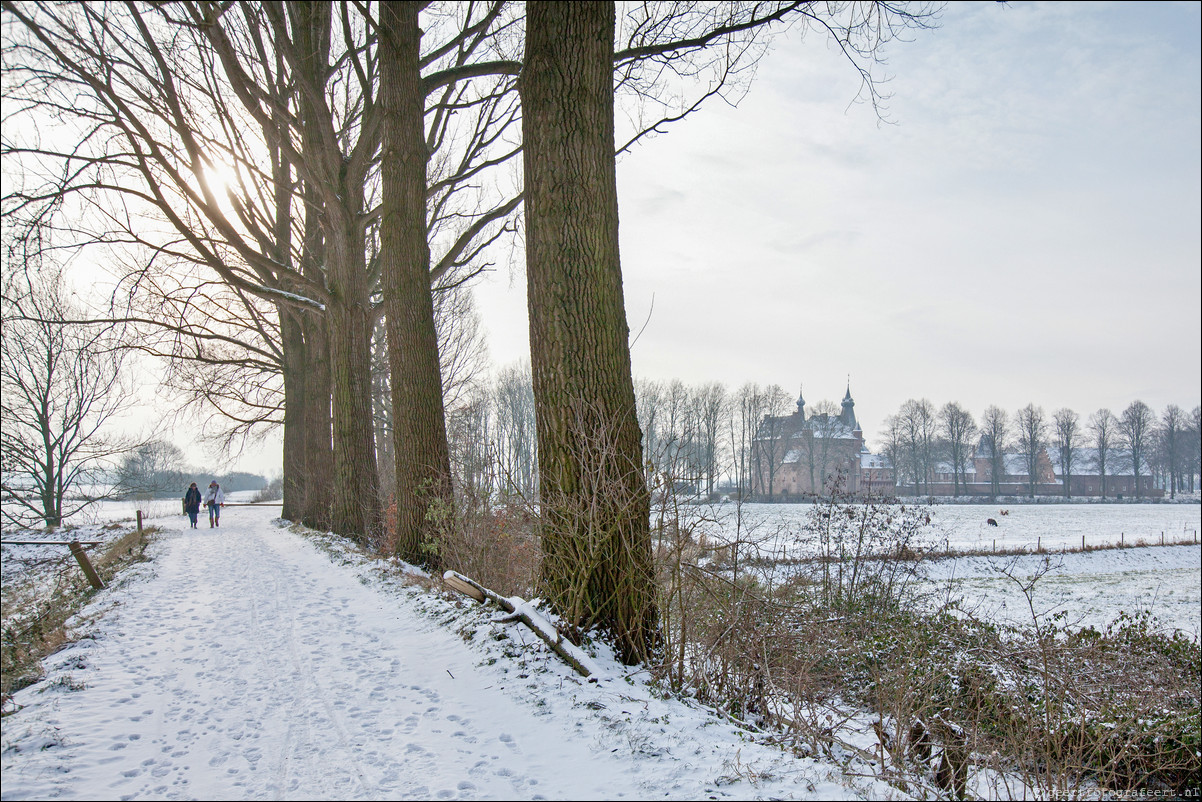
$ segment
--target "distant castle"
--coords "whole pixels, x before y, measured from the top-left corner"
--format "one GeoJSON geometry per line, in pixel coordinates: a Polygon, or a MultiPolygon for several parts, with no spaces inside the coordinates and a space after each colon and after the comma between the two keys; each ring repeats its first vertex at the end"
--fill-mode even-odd
{"type": "Polygon", "coordinates": [[[784,416],[765,416],[757,432],[753,460],[753,493],[760,498],[781,499],[818,495],[828,492],[836,485],[838,490],[855,494],[868,491],[861,464],[867,454],[862,431],[854,411],[855,404],[848,385],[839,414],[821,413],[807,415],[804,394],[799,392],[795,412],[784,416]]]}
{"type": "MultiPolygon", "coordinates": [[[[909,476],[899,481],[895,467],[886,455],[869,453],[855,410],[849,382],[838,415],[826,413],[807,414],[804,393],[799,393],[795,411],[788,415],[764,417],[757,431],[753,447],[752,492],[757,499],[779,501],[801,500],[833,492],[890,497],[900,495],[961,496],[989,496],[993,494],[991,446],[983,436],[956,481],[951,464],[943,460],[934,465],[930,476],[918,484],[909,476]]],[[[1074,448],[1071,472],[1066,476],[1059,453],[1045,449],[1038,457],[1035,493],[1040,496],[1064,496],[1066,479],[1070,497],[1159,498],[1165,490],[1155,487],[1150,466],[1142,465],[1137,486],[1128,454],[1118,451],[1108,454],[1106,477],[1100,476],[1096,449],[1074,448]]],[[[1001,461],[996,495],[1015,496],[1029,495],[1031,488],[1025,458],[1007,452],[1001,461]]]]}

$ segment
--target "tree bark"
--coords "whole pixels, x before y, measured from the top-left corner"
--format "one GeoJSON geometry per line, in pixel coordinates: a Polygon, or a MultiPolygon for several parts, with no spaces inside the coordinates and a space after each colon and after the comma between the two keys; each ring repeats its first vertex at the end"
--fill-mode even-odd
{"type": "Polygon", "coordinates": [[[282,305],[279,310],[281,338],[281,370],[285,397],[284,409],[282,470],[283,474],[282,489],[283,493],[281,517],[291,521],[300,521],[305,507],[308,474],[305,456],[305,421],[303,401],[305,397],[305,355],[304,342],[298,315],[282,305]]]}
{"type": "MultiPolygon", "coordinates": [[[[335,139],[324,97],[330,73],[329,60],[332,9],[329,2],[304,2],[291,6],[295,22],[293,35],[301,63],[299,78],[306,86],[299,91],[303,150],[310,163],[309,175],[320,174],[320,180],[306,184],[306,214],[311,210],[320,224],[320,244],[317,251],[308,251],[310,268],[323,270],[328,297],[325,320],[305,330],[316,374],[307,394],[308,442],[309,493],[306,498],[306,515],[313,521],[328,516],[330,530],[367,542],[378,533],[380,520],[378,481],[372,425],[370,376],[373,321],[370,283],[366,272],[363,162],[343,155],[335,139]],[[322,461],[324,431],[332,435],[332,459],[322,461]],[[321,357],[325,353],[329,383],[324,379],[321,357]],[[327,506],[321,496],[327,486],[331,495],[327,506]],[[328,410],[331,428],[324,430],[323,421],[328,410]],[[319,473],[326,464],[332,467],[329,476],[319,473]]],[[[318,236],[306,223],[307,237],[318,236]]]]}
{"type": "Polygon", "coordinates": [[[333,454],[332,441],[331,386],[327,326],[324,317],[305,312],[302,319],[306,356],[304,394],[301,401],[303,406],[305,485],[304,505],[301,510],[301,522],[314,529],[326,530],[330,528],[333,484],[332,479],[333,454]]]}
{"type": "Polygon", "coordinates": [[[641,472],[641,435],[636,414],[620,268],[613,109],[613,58],[614,8],[612,2],[541,2],[527,4],[526,62],[519,83],[523,112],[524,166],[527,238],[526,242],[531,354],[539,447],[542,547],[540,590],[573,628],[601,627],[613,637],[621,658],[631,664],[651,657],[659,640],[649,523],[649,494],[641,472]]]}
{"type": "MultiPolygon", "coordinates": [[[[361,239],[357,239],[344,229],[336,247],[327,247],[328,260],[327,275],[330,297],[327,316],[332,397],[333,447],[333,494],[330,519],[331,530],[367,543],[378,534],[380,521],[377,471],[372,423],[370,375],[371,367],[370,346],[373,322],[361,239]]],[[[343,221],[353,227],[353,221],[343,221]]]]}
{"type": "Polygon", "coordinates": [[[433,506],[441,517],[451,512],[451,475],[431,288],[426,219],[426,145],[424,135],[424,93],[420,71],[420,33],[418,16],[422,3],[408,0],[381,4],[379,54],[381,77],[379,96],[383,118],[382,155],[381,279],[384,292],[392,398],[393,436],[397,516],[397,554],[407,561],[435,566],[439,561],[435,544],[438,522],[429,514],[433,506]]]}

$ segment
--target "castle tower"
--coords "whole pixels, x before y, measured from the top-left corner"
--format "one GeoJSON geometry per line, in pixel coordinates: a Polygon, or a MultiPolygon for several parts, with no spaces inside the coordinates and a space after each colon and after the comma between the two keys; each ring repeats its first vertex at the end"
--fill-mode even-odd
{"type": "Polygon", "coordinates": [[[804,399],[801,385],[799,385],[799,396],[796,403],[797,408],[797,412],[801,421],[805,421],[805,401],[804,399]]]}
{"type": "Polygon", "coordinates": [[[854,408],[855,403],[850,394],[850,384],[848,383],[847,390],[842,401],[842,411],[840,415],[840,422],[847,426],[854,431],[861,429],[855,417],[854,408]]]}

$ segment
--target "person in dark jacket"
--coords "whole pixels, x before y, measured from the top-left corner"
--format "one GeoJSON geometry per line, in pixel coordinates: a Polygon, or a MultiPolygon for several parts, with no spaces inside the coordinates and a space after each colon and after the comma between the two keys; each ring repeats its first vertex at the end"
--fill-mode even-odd
{"type": "Polygon", "coordinates": [[[183,500],[184,509],[190,518],[191,528],[197,528],[198,522],[198,516],[201,503],[201,494],[195,482],[193,482],[188,489],[183,500]]]}

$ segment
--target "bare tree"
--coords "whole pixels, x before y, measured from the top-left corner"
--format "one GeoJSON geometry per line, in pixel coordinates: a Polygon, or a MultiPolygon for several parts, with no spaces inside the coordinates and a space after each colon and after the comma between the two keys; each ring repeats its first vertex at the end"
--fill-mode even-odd
{"type": "Polygon", "coordinates": [[[967,468],[972,444],[977,428],[971,413],[955,402],[949,402],[939,411],[939,422],[953,473],[953,496],[960,496],[962,484],[967,491],[967,468]]]}
{"type": "MultiPolygon", "coordinates": [[[[488,505],[496,488],[496,470],[498,466],[494,448],[492,411],[489,397],[485,389],[477,387],[461,396],[458,403],[447,411],[449,459],[456,492],[456,505],[468,505],[468,511],[479,511],[488,505]]],[[[432,505],[431,516],[436,522],[451,511],[432,505]]],[[[427,541],[427,551],[434,541],[427,541]]]]}
{"type": "Polygon", "coordinates": [[[529,500],[535,499],[538,486],[538,463],[535,407],[530,367],[528,362],[503,368],[498,374],[493,389],[493,403],[496,419],[496,434],[502,486],[500,491],[506,496],[515,496],[529,500]]]}
{"type": "Polygon", "coordinates": [[[648,487],[654,489],[660,480],[661,452],[663,447],[661,427],[663,422],[665,385],[661,382],[643,378],[635,379],[636,408],[640,428],[643,433],[642,448],[642,462],[648,487]]]}
{"type": "Polygon", "coordinates": [[[895,490],[901,486],[904,474],[903,467],[905,460],[905,440],[902,426],[896,415],[886,417],[885,428],[881,433],[881,450],[893,470],[895,490]]]}
{"type": "Polygon", "coordinates": [[[774,384],[765,388],[762,405],[763,416],[757,428],[753,445],[753,462],[754,492],[771,500],[775,491],[775,478],[788,452],[789,445],[786,413],[790,402],[789,396],[780,385],[774,384]]]}
{"type": "MultiPolygon", "coordinates": [[[[71,215],[72,246],[96,243],[124,246],[132,261],[141,262],[129,285],[141,290],[144,276],[174,269],[211,271],[238,293],[261,296],[272,303],[324,311],[328,302],[324,277],[304,269],[292,246],[304,239],[292,229],[293,221],[312,222],[293,195],[291,172],[299,161],[279,129],[288,116],[289,80],[223,69],[206,35],[221,41],[225,66],[254,69],[254,56],[245,68],[236,60],[241,53],[264,55],[258,6],[242,6],[221,24],[246,13],[252,20],[242,50],[200,3],[152,7],[112,4],[41,4],[5,5],[20,31],[6,52],[21,79],[16,88],[28,108],[82,134],[61,147],[57,140],[27,144],[6,139],[6,155],[76,168],[40,172],[53,178],[6,198],[5,214],[45,219],[43,211],[71,200],[85,212],[71,215]],[[226,77],[231,73],[255,94],[243,103],[226,77]]],[[[312,333],[284,332],[284,393],[296,389],[289,365],[320,376],[321,360],[313,352],[296,357],[288,349],[303,339],[312,342],[312,333]]],[[[298,441],[285,432],[286,451],[298,441]]],[[[327,262],[318,254],[308,254],[318,265],[327,262]]]]}
{"type": "Polygon", "coordinates": [[[1202,407],[1195,406],[1189,415],[1188,433],[1188,455],[1187,460],[1188,492],[1192,493],[1195,489],[1195,477],[1202,476],[1202,407]]]}
{"type": "Polygon", "coordinates": [[[618,151],[625,151],[641,138],[665,131],[668,126],[689,116],[711,98],[720,97],[734,106],[748,89],[756,64],[775,35],[790,29],[825,34],[861,76],[861,96],[883,111],[876,67],[882,63],[880,48],[910,30],[934,27],[939,8],[925,3],[847,2],[821,4],[802,0],[775,0],[771,2],[733,2],[709,4],[655,3],[625,3],[616,37],[622,42],[614,56],[617,97],[635,101],[621,105],[632,108],[630,129],[618,151]]]}
{"type": "Polygon", "coordinates": [[[1015,420],[1017,430],[1018,446],[1023,456],[1026,467],[1029,495],[1033,499],[1037,492],[1040,475],[1040,457],[1047,447],[1047,425],[1042,408],[1033,404],[1029,404],[1017,413],[1015,420]]]}
{"type": "Polygon", "coordinates": [[[171,494],[182,495],[185,489],[185,459],[183,451],[177,445],[156,438],[138,446],[122,457],[116,472],[115,492],[127,497],[140,498],[156,498],[171,494]]]}
{"type": "Polygon", "coordinates": [[[6,258],[3,292],[3,320],[0,329],[0,414],[4,422],[0,434],[0,514],[6,522],[28,527],[38,520],[51,528],[110,494],[102,472],[135,445],[130,438],[117,436],[108,430],[116,417],[134,400],[131,388],[121,375],[127,351],[120,348],[120,330],[64,322],[81,316],[58,269],[16,267],[6,258]]]}
{"type": "Polygon", "coordinates": [[[1009,426],[1007,413],[1003,409],[990,405],[983,413],[981,426],[982,444],[989,449],[990,481],[990,491],[993,498],[1000,494],[1002,478],[1005,474],[1005,450],[1009,444],[1009,426]]]}
{"type": "Polygon", "coordinates": [[[729,405],[728,395],[725,386],[720,383],[711,382],[698,387],[694,395],[695,413],[699,438],[700,465],[706,481],[706,495],[713,495],[719,472],[722,448],[723,424],[727,417],[729,405]]]}
{"type": "Polygon", "coordinates": [[[937,432],[935,409],[928,399],[909,399],[903,403],[898,412],[888,423],[890,436],[896,438],[893,447],[896,452],[895,470],[900,477],[907,477],[913,484],[915,494],[929,493],[935,464],[935,443],[937,432]]]}
{"type": "Polygon", "coordinates": [[[1061,465],[1065,498],[1071,498],[1071,483],[1080,433],[1079,416],[1073,411],[1067,408],[1062,408],[1055,413],[1053,417],[1056,444],[1061,465]]]}
{"type": "Polygon", "coordinates": [[[1185,414],[1181,408],[1175,405],[1169,405],[1162,414],[1159,435],[1163,448],[1170,492],[1170,498],[1174,498],[1182,484],[1181,480],[1184,476],[1186,419],[1185,414]]]}
{"type": "Polygon", "coordinates": [[[693,413],[692,389],[678,379],[673,379],[667,384],[665,400],[666,415],[665,419],[666,429],[669,434],[662,456],[663,464],[662,472],[669,477],[674,487],[681,489],[687,483],[690,493],[698,492],[700,479],[696,467],[698,463],[696,456],[699,446],[699,436],[696,417],[693,413]]]}
{"type": "Polygon", "coordinates": [[[766,413],[766,392],[757,384],[749,383],[741,386],[732,400],[730,418],[733,473],[738,498],[745,500],[753,493],[754,483],[754,450],[755,438],[761,421],[766,413]]]}
{"type": "MultiPolygon", "coordinates": [[[[301,425],[304,438],[285,431],[286,475],[302,470],[327,479],[309,483],[314,495],[333,484],[327,507],[336,529],[363,536],[377,518],[374,440],[368,408],[371,336],[382,308],[375,294],[381,273],[378,208],[382,102],[378,102],[378,22],[367,15],[371,7],[345,2],[227,4],[185,2],[151,6],[6,4],[28,36],[13,50],[23,80],[13,82],[24,107],[55,115],[83,129],[82,144],[70,148],[6,146],[6,154],[83,166],[43,173],[67,176],[53,186],[15,195],[4,211],[35,215],[75,191],[104,213],[91,241],[135,244],[156,257],[140,260],[159,268],[173,260],[214,272],[233,287],[278,305],[286,422],[301,425]],[[298,441],[320,449],[325,430],[326,452],[293,459],[298,441]],[[223,164],[237,176],[231,184],[213,178],[223,164]],[[161,219],[146,227],[147,203],[161,219]],[[100,195],[114,201],[102,209],[100,195]]],[[[482,254],[517,208],[518,197],[499,198],[480,189],[483,177],[517,151],[500,133],[516,124],[515,65],[488,70],[499,88],[467,92],[455,80],[479,48],[494,53],[492,35],[512,24],[500,2],[469,7],[449,3],[428,8],[428,51],[420,55],[420,89],[427,106],[409,117],[429,115],[421,155],[431,163],[414,217],[438,248],[426,258],[431,280],[469,264],[483,265],[482,254]]],[[[298,483],[286,481],[291,500],[298,483]]]]}
{"type": "Polygon", "coordinates": [[[1146,463],[1155,421],[1152,411],[1144,402],[1138,400],[1131,403],[1119,417],[1117,431],[1120,444],[1125,451],[1125,457],[1129,464],[1134,478],[1136,499],[1142,497],[1141,472],[1146,463]]]}
{"type": "Polygon", "coordinates": [[[1102,408],[1096,411],[1090,418],[1089,428],[1092,439],[1094,451],[1094,469],[1098,471],[1100,482],[1100,491],[1102,499],[1107,497],[1107,479],[1110,470],[1113,466],[1112,456],[1117,443],[1118,431],[1118,421],[1109,409],[1102,408]]]}

